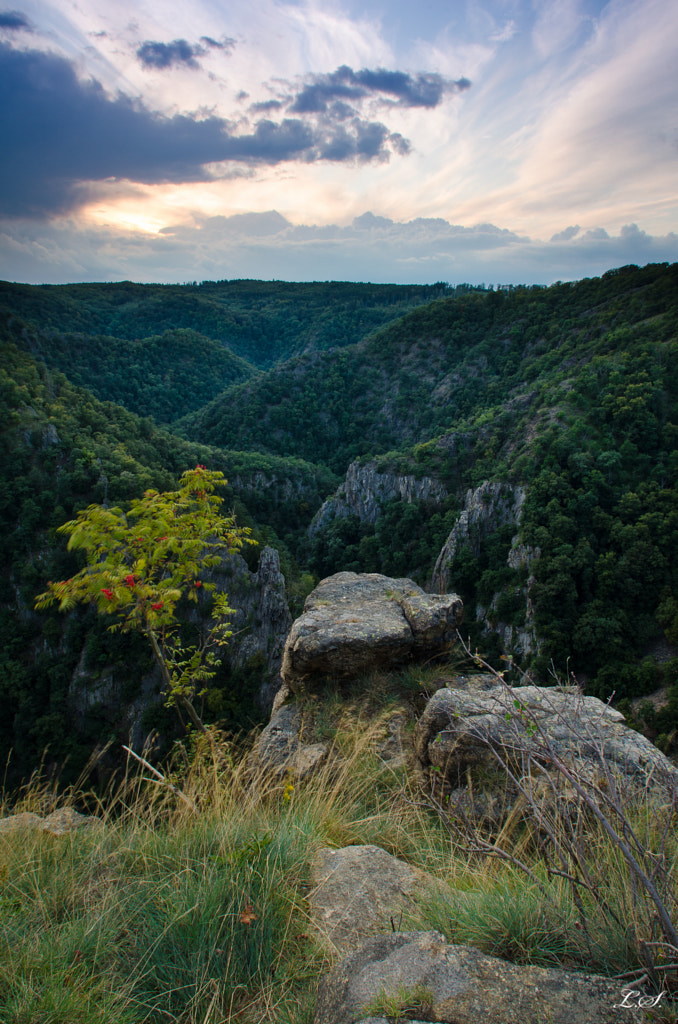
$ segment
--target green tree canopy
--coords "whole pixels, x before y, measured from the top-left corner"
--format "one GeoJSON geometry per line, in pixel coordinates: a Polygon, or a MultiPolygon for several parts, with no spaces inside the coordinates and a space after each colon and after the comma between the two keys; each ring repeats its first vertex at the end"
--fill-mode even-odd
{"type": "Polygon", "coordinates": [[[197,728],[205,730],[192,702],[200,685],[213,676],[217,650],[230,636],[228,617],[232,612],[225,593],[214,593],[211,623],[195,644],[186,645],[180,635],[181,609],[185,601],[197,603],[200,593],[216,591],[215,584],[203,577],[220,563],[224,553],[234,553],[251,541],[249,528],[237,526],[233,517],[221,515],[222,498],[214,491],[227,483],[222,473],[199,465],[181,475],[179,490],[168,492],[146,491],[142,498],[133,500],[128,511],[96,504],[79,512],[77,518],[62,525],[58,531],[70,535],[68,549],[84,551],[87,565],[69,580],[48,583],[48,590],[36,598],[36,608],[43,609],[57,601],[60,611],[69,611],[79,603],[95,605],[99,614],[116,617],[110,628],[143,633],[147,637],[163,678],[169,704],[181,704],[197,728]]]}

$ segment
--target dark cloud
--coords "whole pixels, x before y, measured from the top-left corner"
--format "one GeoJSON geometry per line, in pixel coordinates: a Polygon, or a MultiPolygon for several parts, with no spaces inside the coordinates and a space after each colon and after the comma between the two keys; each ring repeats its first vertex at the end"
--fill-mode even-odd
{"type": "Polygon", "coordinates": [[[205,46],[226,51],[230,51],[235,47],[236,43],[235,39],[228,37],[224,37],[220,40],[216,40],[211,37],[206,36],[202,36],[200,40],[205,46]]]}
{"type": "Polygon", "coordinates": [[[108,179],[123,179],[145,184],[210,180],[205,164],[235,162],[246,165],[275,164],[286,161],[386,161],[391,151],[406,153],[408,144],[400,135],[390,133],[385,125],[355,117],[336,124],[316,119],[286,118],[279,122],[264,118],[254,123],[246,134],[236,134],[233,124],[214,116],[199,121],[182,114],[167,119],[123,95],[111,99],[97,81],[79,81],[70,62],[52,53],[17,50],[0,43],[0,140],[0,213],[10,217],[43,216],[75,208],[85,200],[81,187],[83,183],[108,179]]]}
{"type": "Polygon", "coordinates": [[[184,39],[179,39],[166,43],[154,41],[146,41],[135,51],[143,67],[163,70],[178,66],[187,66],[195,69],[199,67],[198,57],[204,56],[210,48],[230,52],[235,45],[235,40],[226,36],[219,41],[207,36],[202,36],[199,44],[191,44],[184,39]]]}
{"type": "Polygon", "coordinates": [[[404,72],[382,69],[353,71],[350,67],[343,65],[331,73],[311,76],[293,99],[290,110],[295,113],[325,113],[335,99],[357,103],[369,97],[407,107],[422,107],[431,108],[439,105],[445,95],[465,90],[471,86],[471,82],[465,78],[454,81],[434,73],[411,75],[404,72]]]}
{"type": "MultiPolygon", "coordinates": [[[[284,104],[281,100],[271,99],[272,100],[257,102],[250,107],[250,111],[254,113],[267,113],[284,108],[284,104]]],[[[238,93],[238,99],[247,99],[249,94],[245,92],[238,93]]]]}
{"type": "Polygon", "coordinates": [[[29,21],[23,13],[15,10],[11,11],[0,11],[0,29],[13,30],[31,30],[32,27],[29,21]]]}
{"type": "Polygon", "coordinates": [[[185,39],[179,39],[168,43],[146,41],[137,49],[136,54],[144,67],[164,70],[174,66],[188,66],[194,68],[200,67],[195,57],[205,54],[204,46],[189,44],[185,39]]]}

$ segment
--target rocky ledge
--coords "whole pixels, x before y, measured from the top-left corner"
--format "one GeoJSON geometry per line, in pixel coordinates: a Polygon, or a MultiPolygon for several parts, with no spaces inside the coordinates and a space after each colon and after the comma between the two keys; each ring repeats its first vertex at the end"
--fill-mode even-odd
{"type": "Polygon", "coordinates": [[[410,579],[395,579],[378,574],[361,574],[342,572],[323,580],[307,598],[303,614],[295,621],[285,644],[281,672],[284,683],[292,690],[309,677],[350,676],[400,664],[417,655],[424,656],[442,649],[454,639],[463,614],[462,600],[455,594],[434,595],[426,593],[410,579]]]}

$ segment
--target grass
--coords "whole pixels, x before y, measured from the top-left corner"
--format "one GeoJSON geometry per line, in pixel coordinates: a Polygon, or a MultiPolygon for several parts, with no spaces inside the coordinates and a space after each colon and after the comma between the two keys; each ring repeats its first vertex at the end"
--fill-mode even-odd
{"type": "MultiPolygon", "coordinates": [[[[445,880],[450,894],[429,904],[418,919],[402,920],[400,928],[437,928],[451,939],[512,960],[617,974],[642,968],[630,930],[643,926],[625,866],[598,830],[588,836],[591,867],[606,877],[623,925],[617,926],[591,902],[588,910],[594,957],[582,935],[578,909],[565,882],[533,865],[547,896],[512,865],[469,856],[455,847],[439,817],[420,804],[403,768],[392,770],[374,754],[374,741],[394,707],[386,700],[377,714],[372,696],[367,713],[343,711],[337,721],[334,757],[304,786],[269,785],[248,775],[246,763],[219,736],[193,751],[187,767],[177,767],[171,779],[198,809],[196,813],[165,786],[152,784],[130,770],[124,782],[100,801],[82,793],[62,793],[61,802],[75,801],[94,810],[104,825],[56,837],[37,831],[0,833],[0,1020],[5,1024],[214,1024],[311,1024],[318,980],[331,967],[331,957],[315,940],[306,905],[310,864],[318,847],[374,843],[445,880]]],[[[11,809],[48,811],[56,799],[55,792],[33,780],[11,809]]],[[[390,1017],[408,1014],[407,992],[390,1017]]],[[[670,840],[668,854],[676,862],[676,841],[670,840]]]]}
{"type": "Polygon", "coordinates": [[[418,984],[408,987],[399,984],[393,992],[382,991],[365,1005],[362,1011],[365,1017],[372,1016],[381,1016],[398,1021],[404,1019],[413,1019],[410,1015],[414,1014],[417,1018],[430,1013],[434,1002],[434,996],[430,989],[422,985],[418,984]]]}

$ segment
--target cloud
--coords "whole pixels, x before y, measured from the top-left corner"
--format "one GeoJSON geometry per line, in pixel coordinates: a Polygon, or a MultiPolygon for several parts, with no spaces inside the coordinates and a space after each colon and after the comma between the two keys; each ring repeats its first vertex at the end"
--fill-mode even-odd
{"type": "Polygon", "coordinates": [[[205,166],[233,163],[274,165],[286,161],[386,161],[390,152],[407,153],[408,142],[379,122],[367,121],[357,116],[334,123],[321,123],[317,119],[285,118],[279,122],[264,118],[238,127],[223,118],[211,116],[199,121],[187,115],[163,116],[124,95],[110,98],[96,80],[79,81],[71,63],[56,54],[37,51],[18,51],[0,43],[0,93],[5,98],[0,110],[0,213],[9,216],[42,216],[75,208],[87,198],[79,187],[83,183],[113,178],[145,183],[208,181],[215,176],[205,166]]]}
{"type": "Polygon", "coordinates": [[[163,70],[176,66],[184,65],[193,68],[198,68],[199,64],[195,58],[206,53],[203,46],[189,44],[185,39],[180,39],[167,43],[146,41],[137,49],[136,54],[143,67],[163,70]]]}
{"type": "Polygon", "coordinates": [[[575,237],[579,233],[580,229],[579,225],[573,225],[575,226],[570,226],[560,232],[553,235],[550,240],[552,242],[568,241],[575,237]]]}
{"type": "Polygon", "coordinates": [[[182,225],[155,235],[99,229],[78,230],[72,221],[43,224],[26,221],[6,225],[0,239],[0,278],[35,283],[126,279],[159,282],[246,277],[285,280],[357,280],[400,283],[430,283],[436,281],[507,284],[549,283],[599,275],[613,267],[678,260],[678,235],[652,236],[629,224],[615,236],[590,231],[557,245],[523,236],[492,224],[454,225],[441,218],[419,218],[403,223],[366,212],[349,225],[295,225],[274,210],[198,219],[194,226],[182,225]]]}
{"type": "Polygon", "coordinates": [[[29,21],[23,13],[15,10],[9,11],[0,11],[0,29],[11,30],[27,30],[32,31],[32,27],[29,21]]]}
{"type": "Polygon", "coordinates": [[[345,64],[332,73],[308,76],[306,83],[293,99],[290,108],[293,113],[324,113],[331,109],[331,104],[336,100],[359,102],[369,97],[405,107],[423,107],[430,108],[438,106],[445,95],[466,90],[471,86],[471,82],[464,78],[454,81],[434,73],[422,73],[414,75],[399,71],[391,71],[384,69],[354,71],[345,64]]]}
{"type": "Polygon", "coordinates": [[[230,51],[235,47],[236,43],[235,39],[228,37],[222,37],[222,39],[218,41],[208,36],[202,36],[200,40],[205,45],[210,48],[228,51],[230,51]]]}
{"type": "Polygon", "coordinates": [[[220,42],[208,36],[202,36],[199,44],[190,44],[184,39],[179,39],[166,43],[154,41],[146,41],[137,49],[136,54],[143,67],[159,70],[165,70],[173,67],[184,66],[196,69],[200,66],[196,58],[205,55],[210,48],[230,52],[235,45],[235,40],[225,36],[220,42]]]}

